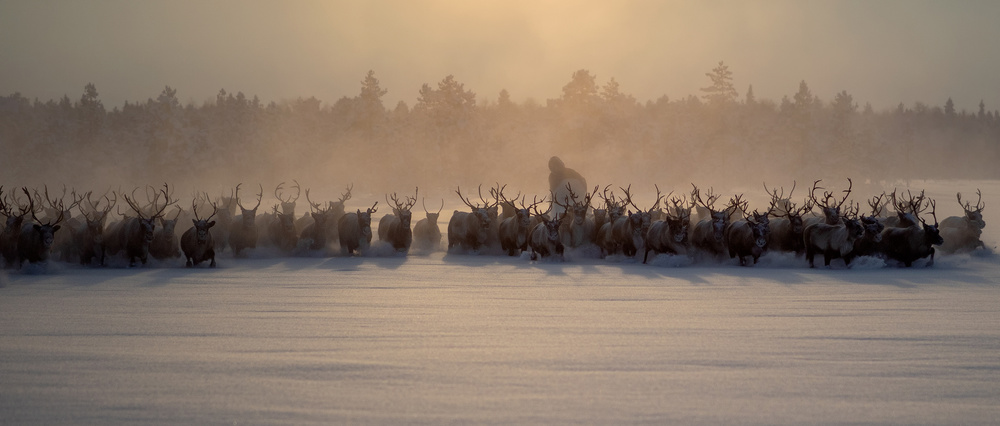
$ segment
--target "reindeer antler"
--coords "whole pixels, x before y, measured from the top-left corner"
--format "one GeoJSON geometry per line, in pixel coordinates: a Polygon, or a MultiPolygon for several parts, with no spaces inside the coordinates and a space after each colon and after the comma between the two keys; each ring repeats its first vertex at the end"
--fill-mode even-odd
{"type": "Polygon", "coordinates": [[[982,201],[982,197],[981,190],[977,188],[977,193],[978,197],[975,210],[972,208],[969,202],[963,204],[960,191],[957,193],[957,197],[959,205],[967,212],[980,212],[984,209],[985,205],[982,201]]]}
{"type": "Polygon", "coordinates": [[[316,211],[323,212],[324,210],[322,208],[320,203],[315,203],[311,201],[309,191],[311,190],[306,188],[305,193],[308,203],[310,206],[310,210],[311,212],[315,210],[316,211]]]}
{"type": "Polygon", "coordinates": [[[868,204],[872,209],[872,216],[876,217],[881,215],[884,204],[883,202],[886,195],[884,192],[876,197],[875,195],[870,201],[869,199],[868,204]]]}
{"type": "MultiPolygon", "coordinates": [[[[460,186],[458,186],[456,192],[462,201],[468,206],[474,210],[481,208],[477,205],[479,204],[473,205],[471,201],[462,196],[461,192],[460,191],[460,186]]],[[[479,187],[480,189],[480,195],[481,193],[481,183],[479,187]]]]}
{"type": "Polygon", "coordinates": [[[203,219],[199,218],[197,211],[197,200],[196,198],[192,200],[192,210],[195,220],[200,221],[204,220],[205,221],[209,221],[217,212],[217,203],[212,202],[210,199],[206,199],[206,202],[213,207],[213,212],[207,218],[203,219]]]}

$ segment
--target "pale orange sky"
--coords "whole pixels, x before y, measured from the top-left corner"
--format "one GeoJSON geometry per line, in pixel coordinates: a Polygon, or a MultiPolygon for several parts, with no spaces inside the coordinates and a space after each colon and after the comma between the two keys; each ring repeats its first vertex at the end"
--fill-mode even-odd
{"type": "Polygon", "coordinates": [[[602,85],[613,76],[625,91],[644,101],[666,95],[676,100],[709,85],[705,74],[722,59],[729,66],[741,98],[751,83],[758,98],[780,99],[794,94],[804,79],[814,94],[827,101],[844,89],[861,105],[869,101],[877,110],[920,101],[938,107],[950,96],[958,108],[975,112],[982,98],[989,110],[1000,109],[1000,28],[1000,2],[992,1],[549,1],[252,1],[126,0],[104,1],[0,0],[0,96],[18,92],[29,98],[52,99],[66,95],[77,101],[86,83],[95,83],[106,108],[157,96],[166,84],[176,89],[182,102],[203,103],[222,89],[259,96],[264,102],[314,96],[327,103],[358,94],[363,76],[371,68],[389,93],[384,97],[387,108],[402,100],[412,107],[422,83],[435,84],[450,73],[481,99],[495,100],[500,89],[507,89],[515,100],[556,98],[575,70],[588,69],[602,85]]]}

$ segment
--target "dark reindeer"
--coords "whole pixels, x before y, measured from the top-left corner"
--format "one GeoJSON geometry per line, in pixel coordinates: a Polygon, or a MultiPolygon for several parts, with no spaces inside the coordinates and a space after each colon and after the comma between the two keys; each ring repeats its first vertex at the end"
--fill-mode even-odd
{"type": "Polygon", "coordinates": [[[352,198],[353,183],[346,188],[346,192],[342,193],[341,197],[336,201],[329,201],[326,211],[329,217],[326,223],[328,237],[334,239],[339,239],[339,227],[340,219],[346,214],[345,203],[352,198]]]}
{"type": "Polygon", "coordinates": [[[96,257],[100,266],[105,266],[106,250],[104,239],[104,228],[107,216],[117,202],[117,193],[113,199],[106,194],[102,197],[106,202],[104,206],[100,207],[101,199],[95,204],[91,199],[91,194],[87,193],[87,199],[90,209],[83,212],[85,223],[72,229],[74,240],[80,254],[80,265],[89,265],[96,257]]]}
{"type": "Polygon", "coordinates": [[[863,236],[854,242],[854,256],[876,256],[881,254],[882,231],[886,228],[880,219],[884,205],[885,192],[868,200],[868,204],[871,209],[871,215],[859,215],[860,223],[864,230],[863,236]]]}
{"type": "Polygon", "coordinates": [[[914,261],[922,258],[929,257],[926,266],[933,266],[935,252],[934,245],[941,245],[944,241],[941,236],[935,212],[937,203],[930,199],[927,204],[931,209],[931,214],[934,219],[934,224],[930,225],[920,218],[921,225],[914,225],[903,228],[895,227],[885,229],[882,234],[882,252],[889,258],[901,262],[907,267],[911,267],[914,261]]]}
{"type": "Polygon", "coordinates": [[[154,233],[153,240],[150,245],[149,252],[154,259],[160,260],[175,259],[181,257],[181,252],[176,227],[183,210],[178,205],[177,210],[172,219],[168,219],[162,216],[158,218],[160,226],[154,233]]]}
{"type": "Polygon", "coordinates": [[[596,230],[594,220],[588,217],[588,212],[591,207],[591,201],[596,194],[600,187],[596,185],[592,193],[579,197],[573,190],[568,182],[566,186],[569,196],[565,197],[562,204],[557,200],[552,201],[567,211],[567,216],[563,218],[560,231],[564,246],[570,248],[576,248],[594,242],[596,230]]]}
{"type": "Polygon", "coordinates": [[[295,222],[294,211],[289,213],[279,210],[279,205],[273,206],[273,215],[269,224],[267,233],[271,244],[286,252],[290,252],[296,248],[299,235],[295,222]]]}
{"type": "Polygon", "coordinates": [[[448,249],[451,250],[454,246],[459,245],[465,250],[477,250],[487,243],[492,222],[489,210],[497,206],[492,206],[482,196],[480,184],[479,193],[484,205],[474,204],[468,199],[462,196],[459,186],[456,192],[462,201],[471,208],[471,212],[463,212],[455,211],[449,222],[448,229],[448,249]]]}
{"type": "MultiPolygon", "coordinates": [[[[405,196],[405,202],[400,202],[396,193],[393,193],[391,197],[393,207],[391,214],[384,215],[379,222],[378,229],[379,239],[392,245],[395,250],[400,252],[407,253],[413,241],[413,233],[411,229],[412,214],[411,210],[416,201],[419,188],[416,188],[414,197],[405,196]]],[[[389,197],[386,193],[386,201],[389,205],[389,197]]]]}
{"type": "Polygon", "coordinates": [[[674,206],[667,209],[666,219],[654,221],[649,228],[646,235],[643,263],[647,263],[650,251],[656,254],[665,253],[677,255],[687,255],[689,247],[689,231],[691,210],[696,202],[693,196],[690,202],[684,197],[670,197],[670,203],[674,206]]]}
{"type": "Polygon", "coordinates": [[[156,212],[151,214],[144,213],[144,209],[137,204],[134,198],[134,192],[132,197],[122,194],[126,202],[136,215],[136,217],[126,217],[114,230],[113,235],[106,236],[106,240],[112,240],[116,244],[108,246],[108,253],[114,255],[124,248],[126,257],[129,261],[129,266],[135,266],[135,260],[139,259],[144,266],[148,262],[149,248],[154,236],[156,221],[167,207],[175,202],[170,201],[169,188],[165,183],[163,188],[151,202],[151,210],[156,212]],[[161,193],[165,197],[163,206],[157,208],[158,198],[161,193]]]}
{"type": "Polygon", "coordinates": [[[707,199],[703,199],[700,190],[695,186],[692,192],[697,204],[708,212],[707,217],[696,224],[691,235],[691,245],[706,254],[720,259],[727,252],[725,234],[725,229],[729,226],[731,214],[737,210],[745,209],[745,204],[739,195],[731,199],[729,205],[721,210],[717,210],[714,205],[721,195],[712,193],[711,187],[707,193],[707,199]]]}
{"type": "Polygon", "coordinates": [[[186,267],[192,267],[201,263],[207,260],[210,262],[209,266],[214,268],[216,265],[213,236],[210,229],[216,225],[216,221],[211,220],[216,214],[218,210],[216,203],[208,202],[213,207],[213,212],[206,218],[200,218],[197,212],[197,200],[192,201],[193,226],[183,233],[181,237],[181,245],[186,261],[186,267]]]}
{"type": "Polygon", "coordinates": [[[888,217],[883,220],[884,227],[895,228],[893,227],[904,228],[919,225],[919,214],[926,210],[928,205],[924,202],[926,198],[924,190],[915,196],[909,189],[905,199],[901,193],[899,197],[896,196],[896,189],[889,196],[896,213],[896,217],[888,217]]]}
{"type": "Polygon", "coordinates": [[[58,224],[63,220],[61,201],[56,208],[60,214],[54,219],[48,219],[44,224],[35,214],[35,209],[27,188],[22,188],[29,199],[29,211],[34,221],[33,223],[26,223],[22,225],[17,246],[18,251],[17,264],[20,269],[24,261],[34,264],[47,261],[52,247],[56,232],[62,227],[58,224]]]}
{"type": "MultiPolygon", "coordinates": [[[[745,215],[743,220],[733,222],[725,229],[726,245],[731,258],[739,258],[740,266],[748,266],[747,257],[752,257],[753,264],[757,264],[760,257],[766,250],[770,231],[769,226],[769,212],[762,214],[755,211],[750,215],[745,215]]],[[[774,202],[770,207],[774,210],[774,202]]]]}
{"type": "Polygon", "coordinates": [[[805,227],[803,235],[806,255],[810,268],[814,268],[814,258],[817,253],[823,253],[825,266],[829,267],[832,259],[840,257],[844,260],[845,265],[849,265],[854,257],[854,242],[864,236],[864,229],[859,221],[855,216],[858,210],[849,207],[847,213],[841,216],[838,206],[838,216],[840,223],[836,224],[829,224],[824,222],[811,224],[805,227]]]}
{"type": "Polygon", "coordinates": [[[804,252],[803,233],[805,227],[803,215],[811,211],[814,205],[808,197],[800,208],[790,201],[796,185],[793,181],[793,187],[786,198],[782,187],[779,195],[778,189],[768,190],[765,183],[764,189],[771,195],[771,203],[773,207],[771,211],[770,230],[768,244],[768,250],[783,252],[791,252],[801,256],[804,252]]]}
{"type": "Polygon", "coordinates": [[[292,180],[295,184],[292,188],[296,189],[296,193],[294,197],[290,195],[286,197],[282,197],[284,182],[279,183],[275,189],[274,194],[276,199],[280,202],[281,212],[286,215],[290,215],[294,218],[296,202],[301,194],[301,188],[297,180],[292,180]]]}
{"type": "Polygon", "coordinates": [[[531,231],[528,245],[531,250],[531,260],[537,260],[557,256],[561,259],[564,252],[564,248],[559,233],[560,224],[563,219],[563,214],[557,214],[554,218],[550,219],[545,215],[537,211],[537,207],[532,207],[536,216],[540,221],[531,231]]]}
{"type": "Polygon", "coordinates": [[[987,249],[981,238],[982,232],[986,225],[982,215],[985,205],[982,201],[981,190],[977,190],[978,199],[974,208],[969,202],[962,203],[961,193],[957,193],[958,203],[964,211],[963,216],[951,216],[941,221],[939,229],[944,242],[940,247],[941,251],[945,253],[969,252],[978,248],[987,249]]]}
{"type": "Polygon", "coordinates": [[[239,194],[241,184],[237,184],[235,195],[236,203],[241,211],[241,215],[236,216],[230,226],[229,235],[229,246],[233,249],[234,256],[239,257],[244,249],[257,247],[258,237],[258,230],[256,224],[256,220],[257,210],[261,203],[263,195],[263,190],[262,185],[259,185],[260,192],[256,195],[258,199],[256,204],[253,208],[249,209],[242,205],[239,194]]]}
{"type": "Polygon", "coordinates": [[[329,209],[322,208],[320,204],[311,201],[309,193],[309,189],[306,189],[305,194],[310,207],[310,215],[314,222],[304,227],[299,238],[300,246],[305,246],[310,250],[321,250],[326,248],[329,234],[327,223],[330,220],[329,209]]]}
{"type": "Polygon", "coordinates": [[[377,200],[372,207],[363,212],[359,209],[353,213],[348,213],[341,217],[338,222],[338,228],[341,253],[343,255],[363,254],[369,247],[372,239],[371,220],[371,215],[377,212],[377,200]]]}
{"type": "Polygon", "coordinates": [[[0,208],[5,218],[4,228],[0,233],[0,250],[5,261],[5,266],[9,268],[14,266],[17,262],[19,254],[18,251],[18,243],[25,216],[34,209],[33,202],[29,194],[28,198],[29,204],[24,206],[18,201],[16,191],[12,193],[8,199],[2,196],[2,186],[0,186],[0,208]],[[14,209],[16,204],[17,210],[14,209]]]}
{"type": "Polygon", "coordinates": [[[807,226],[815,223],[822,222],[828,225],[838,225],[841,221],[841,208],[847,200],[852,190],[853,184],[852,180],[848,177],[849,187],[844,191],[844,197],[837,201],[833,196],[834,192],[824,191],[822,201],[815,196],[815,190],[824,188],[817,186],[821,180],[816,180],[809,194],[809,200],[815,205],[820,207],[823,215],[823,219],[812,218],[806,219],[805,224],[807,226]]]}
{"type": "Polygon", "coordinates": [[[546,201],[544,197],[540,202],[535,196],[533,202],[529,205],[525,203],[525,196],[519,200],[520,206],[515,205],[516,201],[509,201],[504,198],[503,202],[514,207],[513,216],[503,219],[499,227],[499,235],[501,247],[509,256],[514,256],[521,252],[526,251],[528,247],[529,234],[531,230],[531,220],[532,216],[531,212],[540,204],[546,201]]]}
{"type": "Polygon", "coordinates": [[[440,213],[444,206],[444,200],[442,199],[441,208],[435,213],[431,213],[426,209],[425,200],[421,202],[427,218],[419,220],[413,227],[413,233],[414,245],[421,250],[436,250],[440,248],[441,240],[442,236],[438,224],[440,213]]]}

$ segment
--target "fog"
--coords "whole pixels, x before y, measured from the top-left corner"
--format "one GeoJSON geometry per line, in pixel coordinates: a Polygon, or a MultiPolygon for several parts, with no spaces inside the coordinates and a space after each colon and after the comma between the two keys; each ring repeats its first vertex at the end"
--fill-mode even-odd
{"type": "Polygon", "coordinates": [[[0,179],[7,186],[68,185],[82,190],[125,189],[169,182],[183,194],[229,192],[237,183],[262,184],[267,195],[279,182],[297,180],[318,200],[337,198],[347,184],[378,200],[386,192],[409,192],[418,185],[428,197],[451,197],[455,188],[500,183],[527,194],[545,194],[548,158],[556,154],[595,185],[635,186],[640,197],[653,199],[653,183],[668,191],[686,191],[692,182],[731,191],[819,179],[881,188],[907,184],[909,179],[994,179],[1000,121],[997,56],[991,54],[993,3],[826,2],[575,4],[520,2],[491,5],[438,2],[298,2],[280,5],[264,2],[53,2],[0,2],[0,147],[6,153],[0,179]],[[722,60],[728,68],[731,95],[719,102],[710,98],[710,74],[722,60]],[[370,69],[376,86],[364,84],[370,69]]]}

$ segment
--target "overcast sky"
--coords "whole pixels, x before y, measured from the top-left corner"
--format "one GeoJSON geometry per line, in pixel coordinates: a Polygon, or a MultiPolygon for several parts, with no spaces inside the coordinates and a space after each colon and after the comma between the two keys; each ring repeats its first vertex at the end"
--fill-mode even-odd
{"type": "Polygon", "coordinates": [[[495,100],[500,90],[507,88],[514,100],[556,98],[575,70],[588,69],[602,85],[613,76],[624,91],[643,101],[666,95],[676,100],[710,84],[706,75],[721,59],[729,66],[741,98],[752,83],[757,97],[777,100],[795,93],[804,79],[814,94],[827,101],[844,89],[862,106],[869,101],[877,110],[920,101],[938,107],[950,96],[958,108],[976,112],[981,98],[989,110],[1000,109],[1000,1],[659,1],[467,1],[366,0],[362,1],[146,0],[101,1],[0,0],[0,96],[16,92],[45,101],[67,95],[78,101],[87,83],[95,83],[106,108],[156,97],[167,84],[176,89],[182,102],[201,104],[222,89],[258,96],[265,102],[314,96],[327,103],[358,94],[363,76],[371,68],[389,92],[384,99],[389,108],[401,99],[412,106],[423,83],[435,84],[451,73],[480,99],[495,100]]]}

